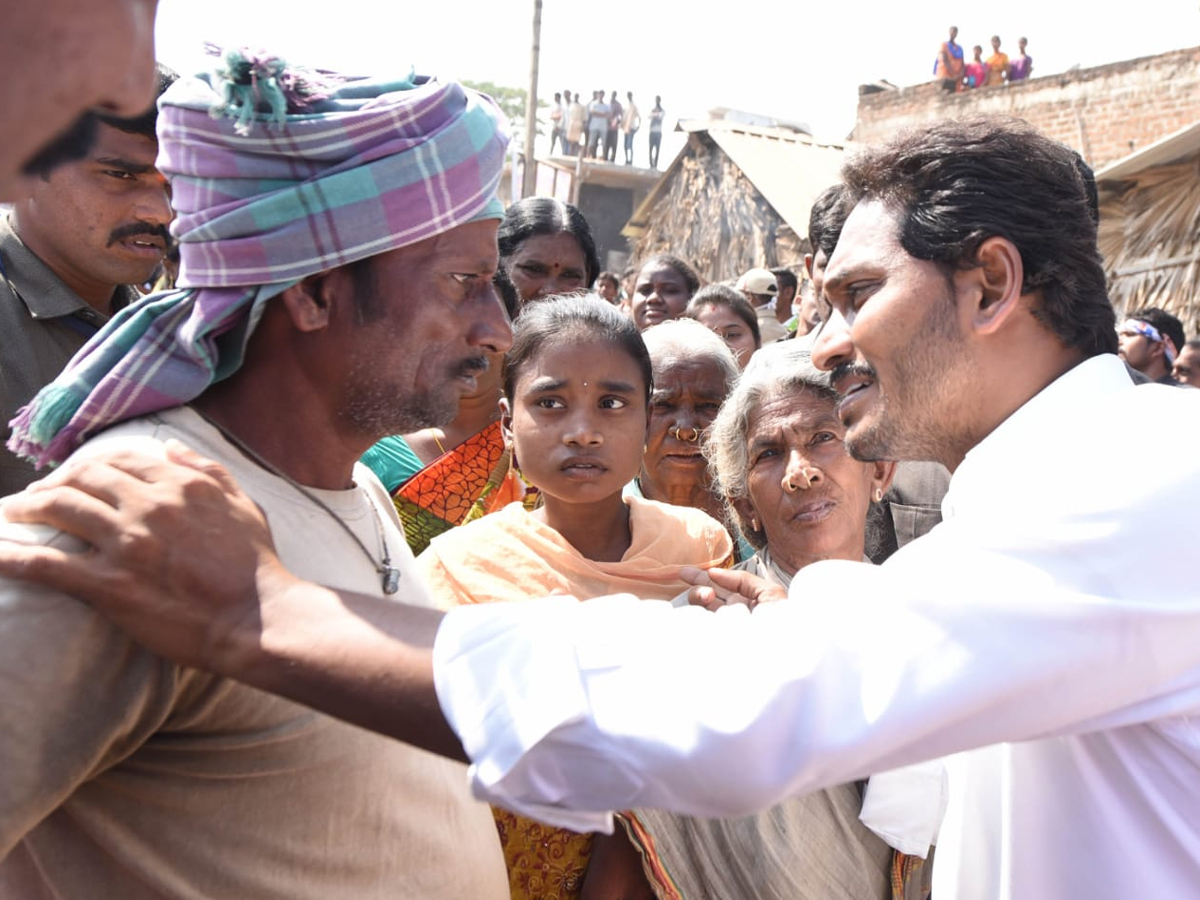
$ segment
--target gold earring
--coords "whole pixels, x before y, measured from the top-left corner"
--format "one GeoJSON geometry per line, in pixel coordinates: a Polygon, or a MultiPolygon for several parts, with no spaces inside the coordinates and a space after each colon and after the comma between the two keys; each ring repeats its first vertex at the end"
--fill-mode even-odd
{"type": "Polygon", "coordinates": [[[877,487],[874,493],[874,501],[877,503],[881,502],[883,498],[883,492],[881,488],[877,487]]]}

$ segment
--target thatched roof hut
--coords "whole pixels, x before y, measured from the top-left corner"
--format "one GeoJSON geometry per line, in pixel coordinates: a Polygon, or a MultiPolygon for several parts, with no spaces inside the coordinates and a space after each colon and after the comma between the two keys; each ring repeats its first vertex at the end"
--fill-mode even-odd
{"type": "Polygon", "coordinates": [[[1109,279],[1109,294],[1118,315],[1149,306],[1161,307],[1180,318],[1189,337],[1200,334],[1200,123],[1194,124],[1096,172],[1101,198],[1100,246],[1109,279]]]}
{"type": "Polygon", "coordinates": [[[707,282],[734,279],[749,268],[787,266],[798,270],[808,249],[807,226],[811,203],[820,192],[838,180],[845,148],[816,142],[811,136],[790,129],[753,127],[729,121],[680,121],[679,129],[688,132],[688,141],[653,190],[639,206],[622,233],[631,239],[634,259],[643,259],[657,252],[668,251],[691,262],[707,282]]]}

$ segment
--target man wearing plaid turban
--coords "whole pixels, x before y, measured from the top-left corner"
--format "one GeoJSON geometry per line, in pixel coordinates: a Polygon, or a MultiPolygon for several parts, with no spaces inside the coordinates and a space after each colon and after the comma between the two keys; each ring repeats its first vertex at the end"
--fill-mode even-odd
{"type": "MultiPolygon", "coordinates": [[[[102,450],[132,448],[159,454],[170,437],[224,463],[269,518],[275,543],[290,568],[322,583],[432,605],[413,573],[411,556],[385,490],[356,459],[381,436],[449,421],[489,353],[508,348],[510,328],[490,283],[497,264],[495,233],[502,211],[494,197],[507,142],[492,102],[459,86],[415,79],[387,82],[292,72],[277,58],[231,53],[221,78],[181,82],[160,101],[160,168],[172,182],[182,262],[178,291],[146,298],[116,316],[15,422],[17,448],[45,463],[102,450]]],[[[0,896],[163,898],[506,898],[506,875],[489,809],[469,797],[464,768],[250,688],[170,663],[144,650],[71,597],[0,580],[0,869],[0,896]]],[[[64,534],[27,530],[23,539],[64,544],[64,534]]],[[[321,639],[321,617],[313,611],[312,639],[321,639]]],[[[176,548],[202,557],[203,545],[176,548]]]]}

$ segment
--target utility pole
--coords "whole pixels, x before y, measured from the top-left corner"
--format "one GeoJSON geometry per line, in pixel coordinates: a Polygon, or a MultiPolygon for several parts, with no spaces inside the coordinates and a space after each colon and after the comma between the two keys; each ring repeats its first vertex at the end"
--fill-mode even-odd
{"type": "Polygon", "coordinates": [[[522,197],[532,196],[536,190],[536,164],[534,156],[534,149],[537,129],[539,61],[540,53],[540,29],[542,0],[534,0],[534,9],[530,72],[526,111],[524,151],[524,173],[522,191],[522,197]]]}

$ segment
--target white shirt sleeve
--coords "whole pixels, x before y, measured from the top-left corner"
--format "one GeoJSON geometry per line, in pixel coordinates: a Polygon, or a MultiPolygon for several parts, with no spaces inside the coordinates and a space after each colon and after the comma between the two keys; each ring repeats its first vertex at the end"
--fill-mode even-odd
{"type": "Polygon", "coordinates": [[[622,596],[586,601],[561,598],[453,610],[440,629],[434,651],[438,699],[472,759],[473,790],[480,798],[577,831],[605,829],[608,810],[645,806],[704,816],[740,816],[794,795],[968,748],[1127,724],[1200,710],[1200,599],[1191,588],[1156,603],[1104,595],[1098,580],[1057,551],[1057,568],[1033,556],[1046,537],[1032,532],[1003,551],[978,549],[976,540],[944,526],[904,549],[881,567],[834,560],[809,566],[796,576],[788,600],[747,610],[675,609],[622,596]]]}

